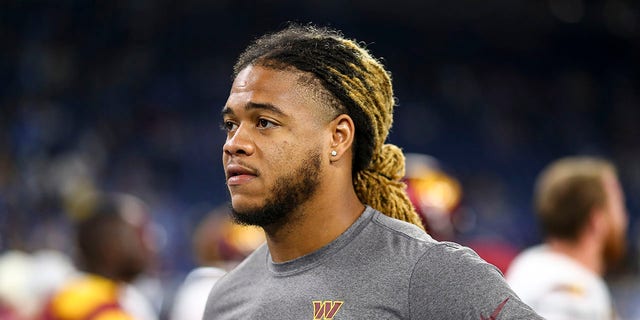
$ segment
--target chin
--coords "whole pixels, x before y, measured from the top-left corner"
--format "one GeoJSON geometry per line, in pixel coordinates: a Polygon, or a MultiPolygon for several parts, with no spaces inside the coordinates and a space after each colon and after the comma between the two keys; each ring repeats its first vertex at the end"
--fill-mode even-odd
{"type": "Polygon", "coordinates": [[[234,221],[238,223],[245,224],[241,221],[247,220],[243,217],[251,218],[250,217],[256,214],[256,212],[260,212],[262,208],[260,205],[237,201],[232,201],[231,206],[231,210],[232,216],[234,221]]]}
{"type": "Polygon", "coordinates": [[[244,208],[240,210],[234,207],[233,206],[231,214],[232,220],[236,223],[242,225],[262,227],[266,224],[264,222],[265,218],[259,208],[244,208]]]}
{"type": "Polygon", "coordinates": [[[233,210],[237,213],[241,214],[253,212],[258,211],[263,207],[263,204],[245,200],[247,199],[237,199],[237,197],[232,197],[231,206],[232,210],[233,210]]]}
{"type": "Polygon", "coordinates": [[[254,207],[260,205],[263,201],[263,195],[257,192],[248,192],[245,190],[230,190],[229,194],[230,196],[231,203],[233,207],[239,209],[243,207],[254,207]]]}

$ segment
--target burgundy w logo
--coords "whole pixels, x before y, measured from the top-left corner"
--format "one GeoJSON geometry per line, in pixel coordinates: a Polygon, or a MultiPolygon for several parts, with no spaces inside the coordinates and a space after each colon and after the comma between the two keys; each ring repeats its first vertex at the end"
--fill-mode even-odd
{"type": "Polygon", "coordinates": [[[313,320],[332,320],[335,315],[344,303],[343,301],[313,301],[314,311],[314,315],[313,320]]]}

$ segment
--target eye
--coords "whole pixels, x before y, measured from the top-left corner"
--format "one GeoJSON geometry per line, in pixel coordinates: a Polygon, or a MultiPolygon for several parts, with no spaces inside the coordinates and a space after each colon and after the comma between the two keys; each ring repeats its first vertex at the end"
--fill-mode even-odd
{"type": "Polygon", "coordinates": [[[271,128],[276,126],[277,125],[273,122],[265,119],[260,118],[262,119],[258,119],[257,126],[260,128],[271,128]]]}
{"type": "Polygon", "coordinates": [[[221,125],[221,129],[228,132],[235,130],[237,127],[237,125],[233,122],[228,120],[224,120],[221,125]]]}

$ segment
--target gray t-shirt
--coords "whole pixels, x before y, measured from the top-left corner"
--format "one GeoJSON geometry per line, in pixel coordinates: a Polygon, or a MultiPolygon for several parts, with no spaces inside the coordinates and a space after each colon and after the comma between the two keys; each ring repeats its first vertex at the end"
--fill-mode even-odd
{"type": "Polygon", "coordinates": [[[435,241],[423,231],[408,223],[391,218],[368,207],[359,219],[346,231],[331,243],[315,252],[284,263],[273,263],[266,244],[259,248],[234,270],[218,281],[210,293],[204,319],[236,320],[241,319],[451,319],[541,319],[513,293],[496,268],[479,258],[472,250],[454,243],[435,241]]]}

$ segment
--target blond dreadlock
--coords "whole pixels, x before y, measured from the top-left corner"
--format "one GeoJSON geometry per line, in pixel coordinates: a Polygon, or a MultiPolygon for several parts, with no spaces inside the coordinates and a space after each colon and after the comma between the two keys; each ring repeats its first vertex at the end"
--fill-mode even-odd
{"type": "Polygon", "coordinates": [[[391,78],[380,62],[370,55],[366,49],[352,40],[345,39],[339,32],[325,28],[292,25],[282,31],[261,37],[248,47],[239,58],[234,68],[234,77],[248,65],[256,64],[276,69],[294,68],[314,75],[322,84],[323,89],[329,92],[332,97],[328,102],[337,114],[347,113],[355,123],[355,136],[353,150],[353,182],[356,193],[361,201],[391,217],[412,223],[422,228],[422,224],[405,191],[405,184],[399,180],[404,176],[404,155],[397,146],[385,142],[392,124],[392,115],[394,102],[391,78]]]}

